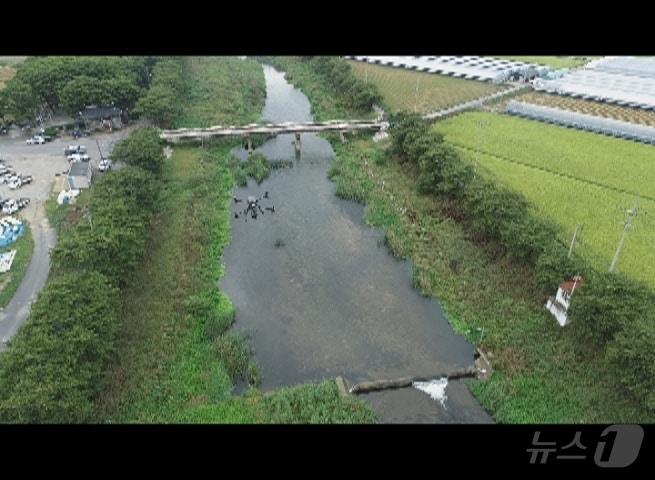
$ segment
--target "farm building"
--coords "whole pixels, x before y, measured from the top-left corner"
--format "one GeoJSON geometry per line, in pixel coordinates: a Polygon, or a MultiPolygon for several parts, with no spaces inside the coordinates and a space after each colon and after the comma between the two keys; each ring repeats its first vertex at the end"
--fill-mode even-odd
{"type": "Polygon", "coordinates": [[[505,112],[509,114],[563,126],[575,128],[650,144],[655,144],[655,127],[643,125],[581,113],[573,111],[521,102],[512,100],[506,105],[505,112]]]}
{"type": "Polygon", "coordinates": [[[526,80],[545,75],[551,69],[538,65],[497,59],[490,57],[467,56],[351,56],[346,58],[371,63],[419,71],[423,72],[440,74],[472,80],[488,81],[495,83],[501,83],[512,80],[526,80]]]}
{"type": "Polygon", "coordinates": [[[584,69],[569,72],[557,79],[536,79],[533,84],[535,90],[586,99],[618,104],[624,106],[655,110],[655,57],[606,57],[588,64],[584,69]]]}
{"type": "Polygon", "coordinates": [[[579,276],[576,276],[571,279],[561,283],[555,296],[549,298],[546,304],[546,308],[551,312],[561,326],[565,326],[568,322],[568,318],[567,314],[571,298],[575,290],[583,284],[583,278],[579,276]]]}
{"type": "Polygon", "coordinates": [[[92,168],[90,162],[75,161],[70,163],[70,168],[67,177],[67,181],[69,186],[69,190],[75,190],[89,188],[92,177],[92,168]]]}
{"type": "Polygon", "coordinates": [[[123,112],[115,106],[104,106],[100,107],[96,106],[88,106],[78,114],[84,121],[88,128],[92,129],[99,128],[120,128],[122,125],[121,117],[123,112]]]}

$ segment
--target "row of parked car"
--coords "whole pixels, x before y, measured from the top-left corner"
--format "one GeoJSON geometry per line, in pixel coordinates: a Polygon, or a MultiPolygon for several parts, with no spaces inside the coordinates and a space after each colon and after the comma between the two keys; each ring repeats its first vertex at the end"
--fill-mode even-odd
{"type": "Polygon", "coordinates": [[[24,185],[32,182],[34,178],[30,175],[22,175],[18,173],[9,165],[5,165],[3,160],[0,160],[0,184],[7,184],[9,188],[13,190],[19,188],[24,185]]]}
{"type": "Polygon", "coordinates": [[[26,207],[30,202],[30,198],[20,198],[18,199],[8,199],[0,200],[0,205],[2,208],[2,212],[7,215],[11,215],[26,207]]]}
{"type": "MultiPolygon", "coordinates": [[[[70,162],[77,161],[81,161],[86,162],[90,161],[90,156],[88,155],[86,147],[82,145],[70,145],[65,148],[64,154],[70,162]]],[[[110,159],[102,159],[100,162],[98,167],[100,171],[106,171],[111,169],[112,163],[110,159]]]]}

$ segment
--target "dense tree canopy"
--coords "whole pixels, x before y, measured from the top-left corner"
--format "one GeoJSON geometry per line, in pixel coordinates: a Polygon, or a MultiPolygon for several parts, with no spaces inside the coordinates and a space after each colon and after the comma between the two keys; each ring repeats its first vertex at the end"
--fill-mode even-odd
{"type": "Polygon", "coordinates": [[[160,173],[164,159],[163,150],[158,131],[153,128],[144,128],[135,131],[126,139],[117,144],[112,153],[112,159],[123,162],[128,165],[139,167],[156,174],[160,173]]]}

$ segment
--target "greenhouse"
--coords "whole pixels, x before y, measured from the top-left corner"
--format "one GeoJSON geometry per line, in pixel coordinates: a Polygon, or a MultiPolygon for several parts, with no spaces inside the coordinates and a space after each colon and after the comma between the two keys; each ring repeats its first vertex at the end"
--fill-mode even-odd
{"type": "Polygon", "coordinates": [[[570,111],[515,101],[509,101],[504,112],[509,114],[563,126],[575,128],[612,136],[655,145],[655,127],[652,127],[570,111]]]}
{"type": "Polygon", "coordinates": [[[630,107],[655,110],[655,57],[607,57],[590,63],[585,69],[572,71],[559,78],[551,79],[536,79],[533,84],[535,90],[586,99],[607,102],[630,107]]]}
{"type": "Polygon", "coordinates": [[[474,80],[487,81],[495,83],[502,83],[510,80],[529,79],[545,74],[550,69],[533,64],[496,59],[492,57],[466,56],[350,56],[349,59],[430,73],[434,73],[474,80]]]}

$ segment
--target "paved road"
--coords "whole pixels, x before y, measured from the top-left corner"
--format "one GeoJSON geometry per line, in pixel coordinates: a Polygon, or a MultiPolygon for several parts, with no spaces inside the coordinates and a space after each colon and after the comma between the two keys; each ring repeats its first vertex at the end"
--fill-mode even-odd
{"type": "Polygon", "coordinates": [[[25,145],[26,136],[6,135],[0,137],[0,157],[23,174],[34,176],[34,182],[14,192],[5,185],[0,185],[0,197],[4,198],[29,197],[32,201],[29,206],[17,215],[29,222],[34,241],[33,255],[21,284],[8,305],[0,311],[0,351],[4,349],[5,342],[9,340],[28,317],[31,305],[46,282],[50,268],[49,253],[56,243],[56,231],[49,225],[45,212],[45,202],[50,196],[55,175],[65,172],[69,166],[63,151],[67,145],[85,145],[96,170],[99,160],[99,156],[96,137],[104,156],[108,156],[117,142],[126,137],[135,126],[108,134],[101,134],[75,140],[70,137],[56,140],[44,145],[25,145]]]}
{"type": "Polygon", "coordinates": [[[32,257],[22,282],[10,302],[0,313],[0,352],[4,347],[4,343],[15,334],[18,328],[24,321],[28,317],[31,305],[46,282],[50,268],[49,252],[56,242],[56,232],[49,224],[45,214],[44,204],[40,202],[36,210],[36,218],[30,223],[34,242],[34,248],[32,257]]]}

